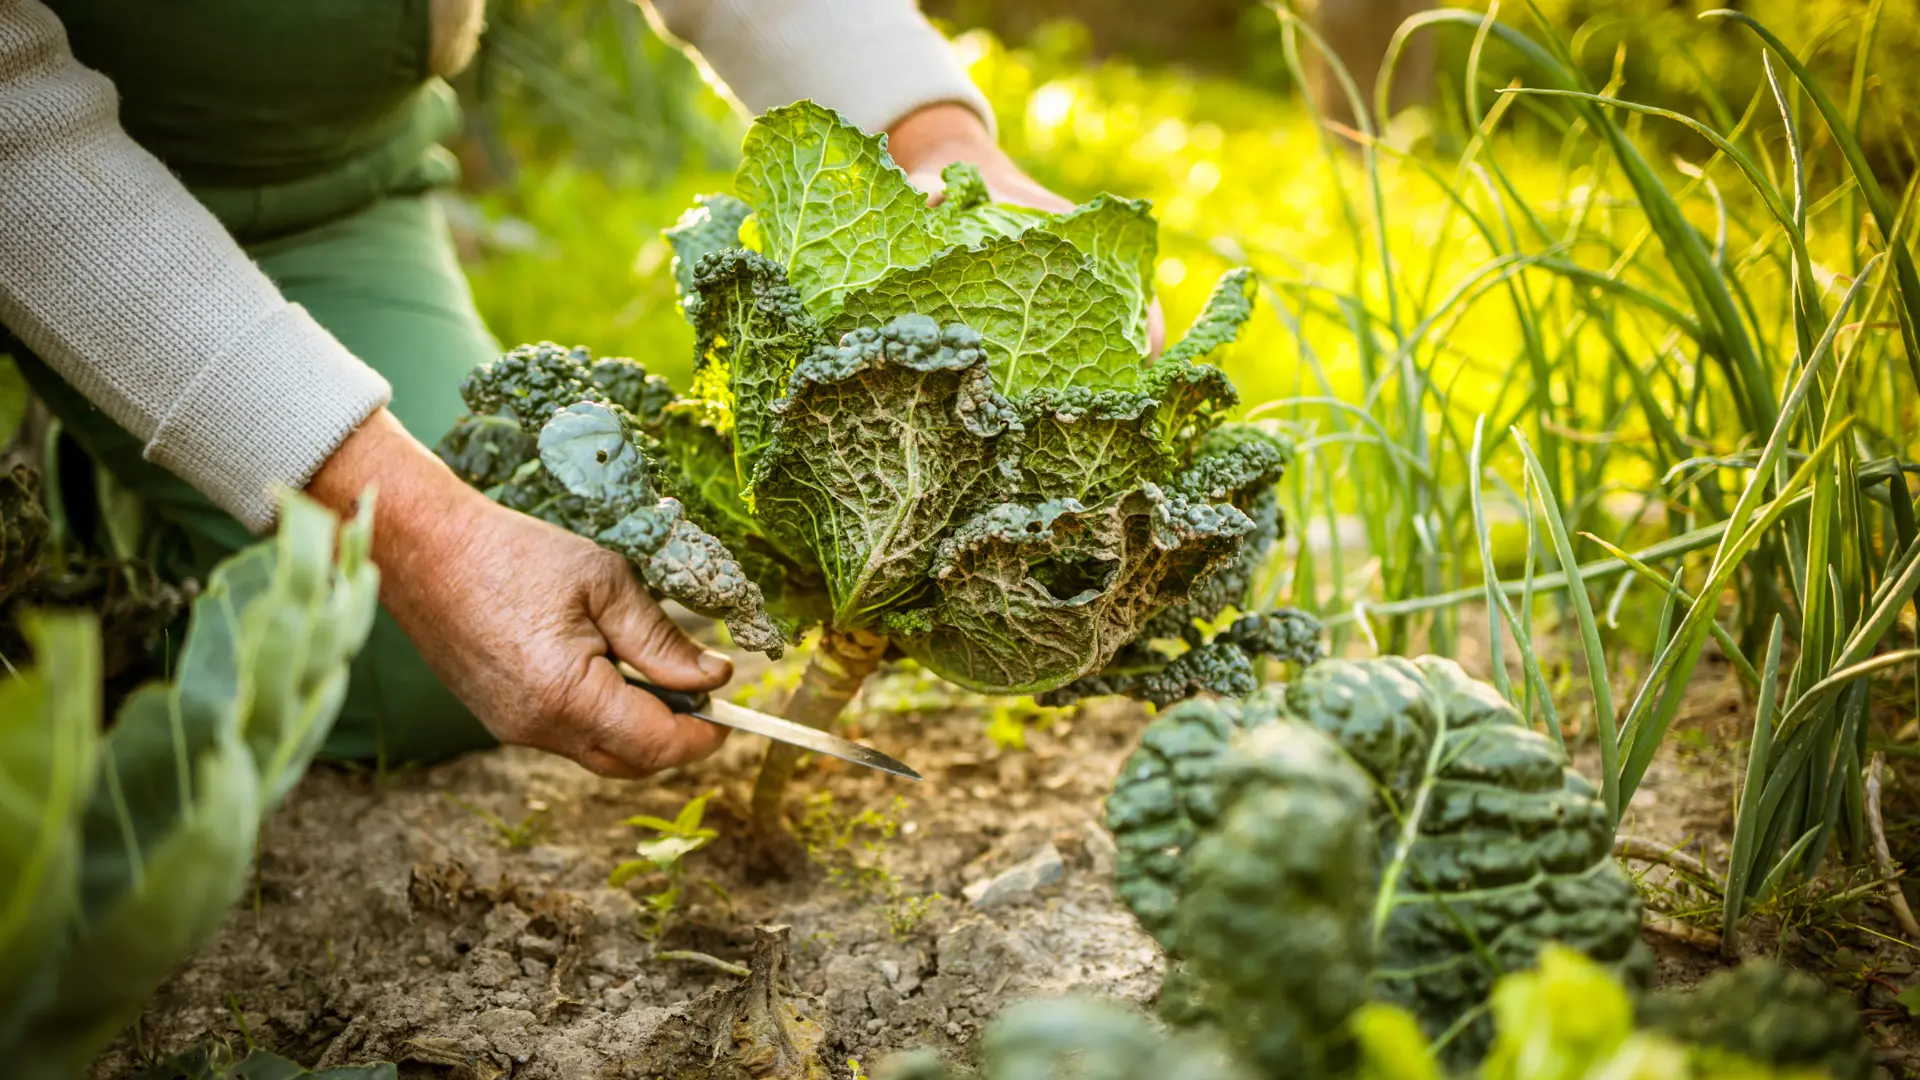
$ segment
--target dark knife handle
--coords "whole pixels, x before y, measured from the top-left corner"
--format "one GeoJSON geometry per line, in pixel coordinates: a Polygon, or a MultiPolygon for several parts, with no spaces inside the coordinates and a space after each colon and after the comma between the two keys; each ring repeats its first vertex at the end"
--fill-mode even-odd
{"type": "Polygon", "coordinates": [[[668,689],[652,684],[640,676],[638,672],[622,662],[614,660],[616,668],[630,685],[655,697],[676,714],[689,714],[706,711],[711,701],[711,695],[705,691],[693,692],[668,689]]]}

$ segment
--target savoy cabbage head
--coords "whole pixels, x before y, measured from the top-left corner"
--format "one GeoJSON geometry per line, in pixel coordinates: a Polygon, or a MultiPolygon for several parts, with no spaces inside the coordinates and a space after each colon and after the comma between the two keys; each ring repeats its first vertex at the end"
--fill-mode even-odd
{"type": "MultiPolygon", "coordinates": [[[[1209,355],[1232,340],[1250,313],[1253,281],[1245,269],[1226,274],[1187,337],[1150,360],[1147,331],[1157,230],[1146,203],[1104,196],[1060,215],[992,203],[971,166],[949,167],[944,201],[932,207],[887,155],[884,142],[809,102],[770,111],[747,134],[733,195],[708,195],[669,232],[684,312],[695,333],[696,373],[686,394],[675,394],[635,364],[540,345],[475,371],[463,390],[474,413],[450,434],[441,452],[461,472],[502,499],[629,553],[656,591],[726,619],[738,644],[771,652],[810,627],[880,640],[954,682],[986,692],[1041,693],[1097,673],[1142,634],[1179,637],[1243,598],[1247,573],[1279,531],[1273,487],[1290,456],[1289,442],[1270,426],[1227,422],[1236,391],[1209,355]]],[[[1193,681],[1178,671],[1161,688],[1193,681]]]]}

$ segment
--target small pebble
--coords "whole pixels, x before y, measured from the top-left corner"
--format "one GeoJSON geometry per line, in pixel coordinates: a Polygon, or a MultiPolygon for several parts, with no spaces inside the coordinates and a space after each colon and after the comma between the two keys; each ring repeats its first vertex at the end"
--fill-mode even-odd
{"type": "Polygon", "coordinates": [[[1038,889],[1059,882],[1065,875],[1065,863],[1058,849],[1049,842],[1032,857],[992,878],[979,880],[964,887],[963,894],[973,907],[985,909],[1024,899],[1038,889]]]}

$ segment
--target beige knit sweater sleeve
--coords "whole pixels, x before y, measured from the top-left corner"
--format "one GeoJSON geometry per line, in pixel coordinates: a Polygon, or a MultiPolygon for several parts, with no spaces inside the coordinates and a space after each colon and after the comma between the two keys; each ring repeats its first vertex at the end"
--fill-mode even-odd
{"type": "Polygon", "coordinates": [[[915,0],[649,0],[657,27],[691,46],[749,112],[757,113],[807,97],[837,110],[867,131],[881,131],[921,106],[949,102],[966,105],[992,127],[991,108],[955,58],[946,40],[920,15],[915,0]]]}
{"type": "Polygon", "coordinates": [[[155,158],[137,146],[118,126],[116,95],[109,81],[74,60],[59,21],[39,0],[0,0],[0,321],[98,407],[145,443],[146,457],[189,481],[256,532],[272,525],[275,485],[301,487],[348,434],[388,399],[389,386],[298,307],[284,299],[223,228],[155,158]]]}

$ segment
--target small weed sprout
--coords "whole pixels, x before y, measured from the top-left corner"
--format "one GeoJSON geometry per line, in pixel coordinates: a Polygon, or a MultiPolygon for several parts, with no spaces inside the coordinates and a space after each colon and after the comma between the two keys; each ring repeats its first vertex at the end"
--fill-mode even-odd
{"type": "Polygon", "coordinates": [[[517,823],[509,823],[502,816],[448,792],[443,792],[443,796],[451,803],[484,821],[494,829],[496,839],[506,850],[518,851],[528,849],[538,836],[548,806],[541,803],[530,804],[530,812],[517,823]]]}
{"type": "MultiPolygon", "coordinates": [[[[652,831],[656,835],[637,844],[636,852],[639,858],[622,861],[609,875],[608,884],[617,888],[643,874],[660,874],[664,879],[665,887],[642,898],[640,935],[650,942],[659,942],[671,925],[686,883],[685,857],[702,848],[718,836],[718,831],[702,825],[706,804],[718,791],[710,791],[688,800],[671,821],[643,814],[628,818],[622,823],[652,831]]],[[[714,885],[714,890],[725,899],[725,892],[714,885]]]]}
{"type": "Polygon", "coordinates": [[[886,844],[900,831],[900,819],[909,807],[905,799],[896,796],[886,812],[871,808],[848,817],[836,812],[831,792],[822,791],[811,794],[797,831],[810,859],[824,870],[830,882],[857,896],[879,901],[888,921],[890,933],[897,939],[910,934],[942,896],[937,894],[908,894],[898,876],[885,863],[886,844]]]}

